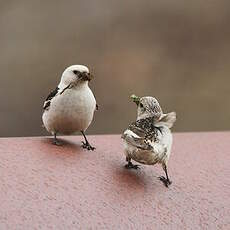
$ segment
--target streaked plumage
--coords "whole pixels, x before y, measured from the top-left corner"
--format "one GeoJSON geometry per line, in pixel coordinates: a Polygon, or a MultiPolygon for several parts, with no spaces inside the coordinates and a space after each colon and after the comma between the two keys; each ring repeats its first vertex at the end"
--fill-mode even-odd
{"type": "Polygon", "coordinates": [[[172,112],[167,114],[163,114],[162,110],[158,102],[155,98],[151,97],[143,97],[138,100],[135,98],[134,102],[138,105],[138,111],[137,120],[129,125],[128,129],[124,133],[122,136],[124,143],[124,148],[127,162],[129,163],[125,166],[128,168],[137,168],[138,166],[132,164],[131,160],[144,164],[149,165],[153,165],[157,163],[161,163],[166,174],[166,178],[161,177],[161,179],[167,187],[171,182],[168,177],[167,172],[167,165],[169,157],[171,152],[172,140],[171,128],[176,120],[176,113],[172,112]]]}
{"type": "Polygon", "coordinates": [[[60,89],[57,87],[56,88],[56,89],[52,91],[51,92],[47,97],[44,103],[43,108],[44,110],[48,110],[50,106],[51,101],[53,98],[54,97],[57,95],[60,89]]]}

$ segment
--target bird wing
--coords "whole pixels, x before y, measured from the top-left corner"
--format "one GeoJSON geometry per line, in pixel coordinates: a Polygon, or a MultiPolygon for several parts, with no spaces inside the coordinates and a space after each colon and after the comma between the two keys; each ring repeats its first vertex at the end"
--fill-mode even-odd
{"type": "Polygon", "coordinates": [[[159,126],[155,126],[154,123],[153,118],[150,117],[150,118],[141,119],[134,122],[129,125],[129,129],[139,136],[143,138],[152,140],[153,138],[156,139],[158,135],[159,137],[159,131],[161,134],[161,127],[159,126]]]}
{"type": "Polygon", "coordinates": [[[59,89],[57,86],[56,89],[51,92],[50,93],[47,97],[44,103],[43,108],[44,110],[48,110],[50,106],[51,102],[52,99],[58,94],[59,90],[59,89]]]}
{"type": "Polygon", "coordinates": [[[152,146],[150,144],[145,138],[141,137],[139,137],[132,131],[128,129],[129,130],[126,130],[122,136],[122,140],[123,138],[127,143],[132,145],[133,146],[143,150],[152,150],[152,146]]]}
{"type": "Polygon", "coordinates": [[[159,133],[160,139],[156,142],[152,141],[152,140],[141,137],[139,137],[132,131],[128,129],[127,129],[122,136],[126,143],[142,151],[146,151],[151,152],[154,154],[151,156],[156,156],[154,157],[162,159],[166,156],[167,152],[167,146],[164,145],[161,140],[163,136],[160,134],[159,133]]]}

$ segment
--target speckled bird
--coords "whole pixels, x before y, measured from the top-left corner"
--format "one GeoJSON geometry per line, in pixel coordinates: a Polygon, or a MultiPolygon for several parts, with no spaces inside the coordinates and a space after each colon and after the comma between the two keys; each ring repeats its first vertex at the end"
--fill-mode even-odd
{"type": "Polygon", "coordinates": [[[57,134],[62,134],[66,135],[73,134],[77,132],[81,132],[85,140],[83,143],[83,148],[90,150],[94,150],[95,148],[89,142],[86,137],[85,132],[91,123],[92,122],[95,110],[98,108],[95,98],[91,90],[88,85],[88,83],[92,78],[88,68],[83,65],[72,65],[65,69],[62,75],[61,80],[57,88],[49,94],[44,103],[43,107],[44,111],[42,117],[43,122],[44,126],[54,137],[53,143],[57,145],[61,145],[57,138],[57,134]]]}
{"type": "Polygon", "coordinates": [[[167,187],[172,183],[168,176],[167,167],[168,162],[171,151],[172,141],[172,136],[171,129],[173,125],[176,120],[176,113],[172,112],[165,114],[162,111],[161,107],[156,98],[150,97],[149,96],[140,98],[132,94],[131,99],[136,103],[137,107],[137,117],[136,121],[130,124],[123,134],[122,137],[124,144],[124,151],[126,158],[127,164],[124,166],[129,169],[131,168],[138,169],[140,166],[133,164],[131,160],[147,165],[153,165],[157,163],[161,164],[165,173],[166,177],[162,176],[158,178],[164,183],[164,185],[167,187]]]}

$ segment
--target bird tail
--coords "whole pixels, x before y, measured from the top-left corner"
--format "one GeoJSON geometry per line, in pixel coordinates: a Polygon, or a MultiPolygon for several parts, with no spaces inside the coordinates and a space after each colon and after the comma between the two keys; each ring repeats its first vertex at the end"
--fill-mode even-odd
{"type": "Polygon", "coordinates": [[[176,112],[169,112],[171,113],[163,114],[159,121],[159,123],[164,123],[164,126],[165,124],[168,128],[172,128],[176,120],[176,112]]]}

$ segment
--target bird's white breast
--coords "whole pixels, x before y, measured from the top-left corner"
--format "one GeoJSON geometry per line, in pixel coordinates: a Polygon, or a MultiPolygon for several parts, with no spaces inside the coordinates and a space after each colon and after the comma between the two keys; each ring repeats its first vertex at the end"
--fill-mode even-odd
{"type": "Polygon", "coordinates": [[[44,112],[42,119],[45,126],[48,131],[52,133],[56,133],[69,134],[73,133],[77,131],[85,131],[90,124],[93,118],[94,113],[96,106],[96,101],[94,96],[88,85],[84,85],[77,88],[73,88],[65,90],[60,96],[60,94],[54,97],[51,102],[50,108],[44,112]]]}

